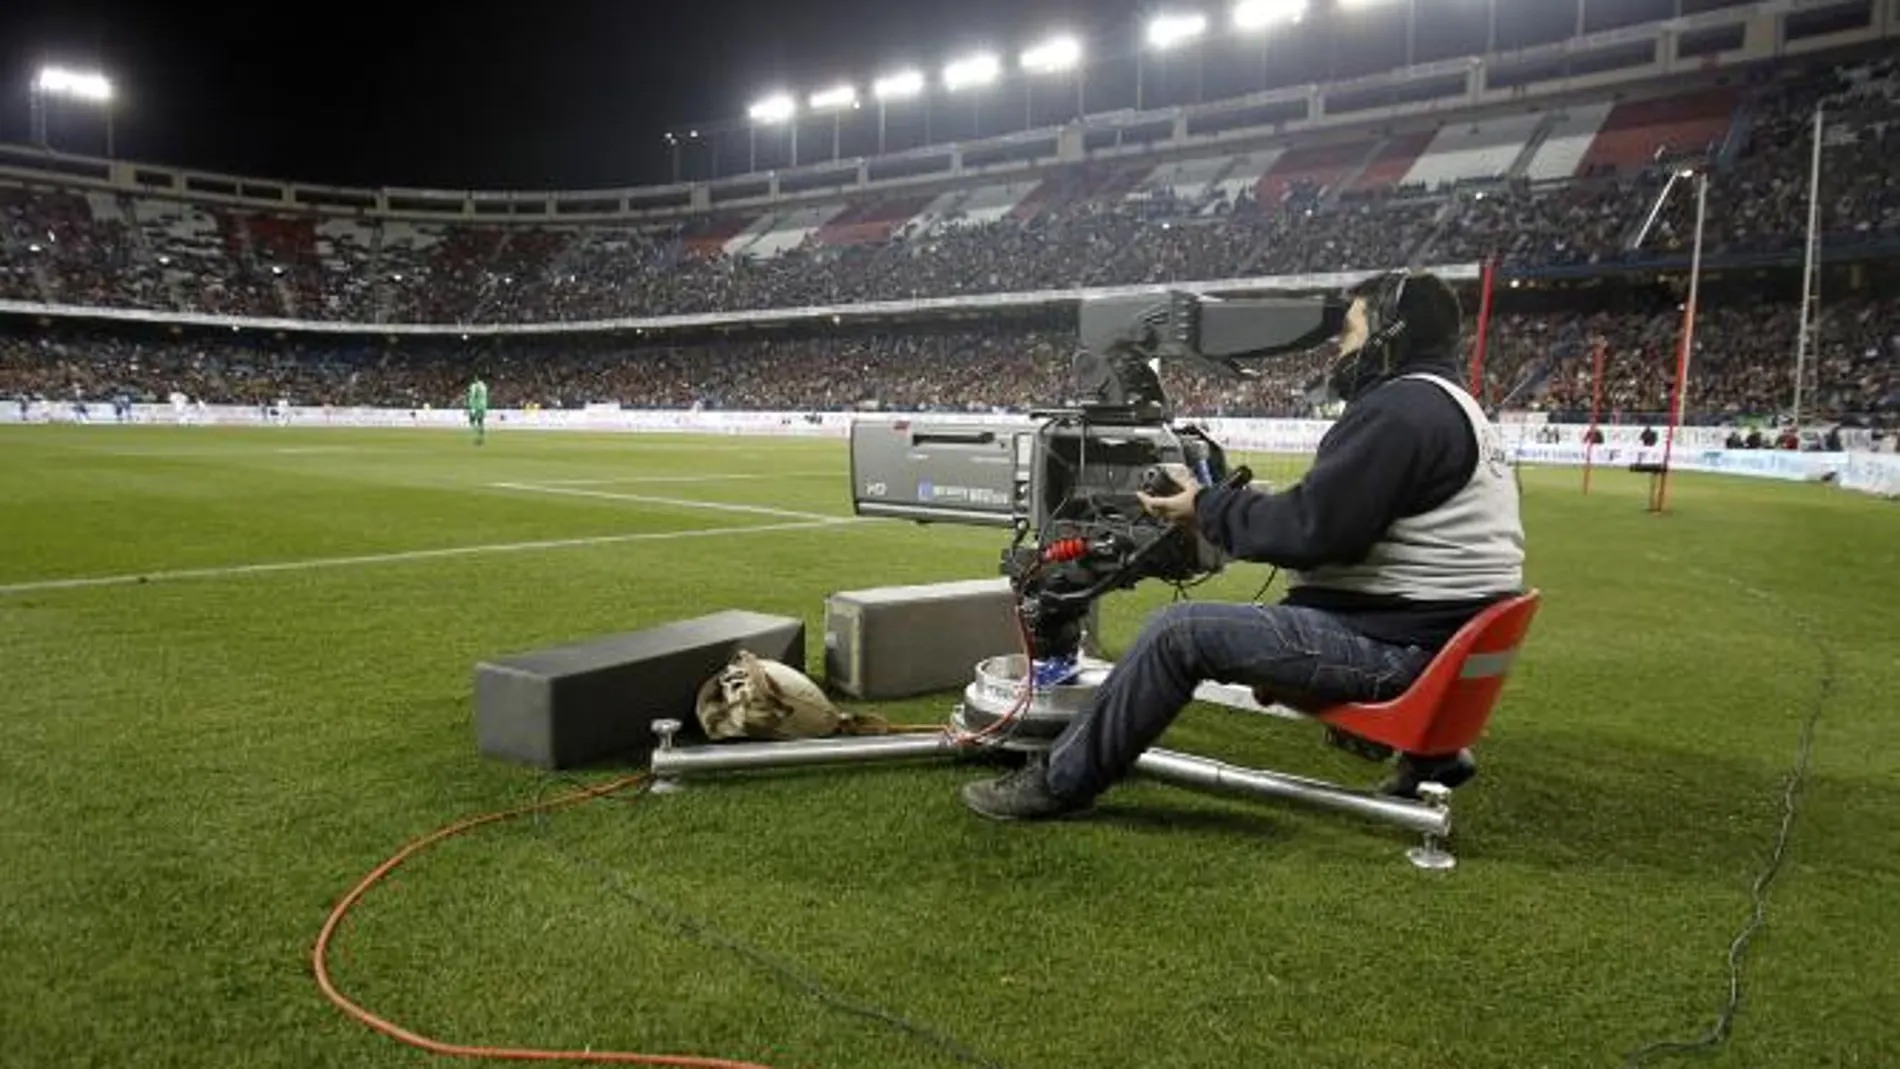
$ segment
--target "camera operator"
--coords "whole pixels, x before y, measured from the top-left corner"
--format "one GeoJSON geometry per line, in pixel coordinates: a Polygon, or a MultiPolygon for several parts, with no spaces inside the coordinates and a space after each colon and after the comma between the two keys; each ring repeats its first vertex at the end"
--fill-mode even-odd
{"type": "MultiPolygon", "coordinates": [[[[1208,679],[1253,686],[1258,696],[1310,712],[1335,703],[1387,700],[1403,692],[1458,629],[1486,606],[1522,591],[1523,538],[1516,485],[1499,436],[1458,380],[1459,302],[1443,279],[1424,274],[1378,276],[1353,290],[1327,383],[1348,405],[1323,439],[1308,475],[1284,492],[1199,486],[1184,467],[1169,470],[1181,493],[1141,501],[1148,512],[1198,531],[1231,557],[1289,569],[1289,594],[1278,604],[1176,603],[1156,612],[1094,696],[1044,754],[1001,778],[966,785],[961,794],[969,808],[995,819],[1046,819],[1081,811],[1127,773],[1188,703],[1197,684],[1208,679]]],[[[1408,798],[1427,780],[1455,788],[1476,773],[1469,752],[1403,755],[1382,792],[1408,798]]]]}

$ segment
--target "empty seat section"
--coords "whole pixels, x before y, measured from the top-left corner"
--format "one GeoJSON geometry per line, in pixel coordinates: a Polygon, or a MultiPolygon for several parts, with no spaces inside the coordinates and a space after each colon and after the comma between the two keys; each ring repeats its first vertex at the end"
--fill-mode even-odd
{"type": "Polygon", "coordinates": [[[1553,116],[1551,127],[1526,168],[1525,177],[1534,182],[1566,179],[1578,175],[1585,157],[1609,115],[1612,106],[1606,102],[1564,108],[1553,116]]]}
{"type": "Polygon", "coordinates": [[[1716,145],[1726,136],[1739,100],[1733,89],[1715,89],[1686,95],[1623,103],[1613,109],[1582,160],[1582,169],[1638,170],[1651,164],[1658,150],[1693,151],[1716,145]]]}
{"type": "Polygon", "coordinates": [[[1361,175],[1350,188],[1357,190],[1371,190],[1393,185],[1402,181],[1435,137],[1434,131],[1420,131],[1396,136],[1387,141],[1361,175]]]}
{"type": "Polygon", "coordinates": [[[713,257],[728,251],[728,244],[761,220],[760,216],[749,214],[726,214],[699,218],[690,223],[682,235],[682,243],[688,252],[705,257],[713,257]]]}
{"type": "Polygon", "coordinates": [[[1080,199],[1104,202],[1123,198],[1139,187],[1155,171],[1152,164],[1093,169],[1088,175],[1080,199]]]}
{"type": "Polygon", "coordinates": [[[945,218],[947,223],[972,225],[987,225],[1014,214],[1020,205],[1033,194],[1040,184],[1034,180],[981,187],[970,193],[959,209],[945,218]]]}
{"type": "Polygon", "coordinates": [[[1491,118],[1475,124],[1453,123],[1441,128],[1425,151],[1406,174],[1405,182],[1430,188],[1477,179],[1489,179],[1503,176],[1522,152],[1544,117],[1540,114],[1491,118]]]}
{"type": "Polygon", "coordinates": [[[926,194],[865,202],[850,208],[828,221],[817,233],[816,242],[825,245],[844,245],[882,242],[887,240],[928,207],[933,199],[926,194]]]}
{"type": "Polygon", "coordinates": [[[1323,190],[1345,179],[1366,157],[1374,145],[1369,140],[1290,149],[1278,158],[1256,185],[1257,196],[1265,204],[1276,204],[1284,200],[1289,191],[1299,188],[1323,190]]]}
{"type": "Polygon", "coordinates": [[[1257,190],[1262,177],[1272,169],[1284,153],[1283,149],[1271,148],[1235,157],[1227,173],[1210,187],[1209,211],[1217,210],[1223,205],[1231,205],[1239,200],[1243,193],[1257,190]]]}
{"type": "Polygon", "coordinates": [[[843,204],[831,204],[800,209],[782,214],[773,223],[769,229],[739,251],[744,255],[759,258],[770,258],[803,245],[831,219],[845,210],[843,204]]]}
{"type": "Polygon", "coordinates": [[[1191,206],[1197,205],[1209,194],[1211,185],[1223,175],[1234,162],[1236,157],[1219,156],[1176,161],[1161,166],[1129,196],[1137,199],[1156,194],[1166,195],[1191,206]]]}

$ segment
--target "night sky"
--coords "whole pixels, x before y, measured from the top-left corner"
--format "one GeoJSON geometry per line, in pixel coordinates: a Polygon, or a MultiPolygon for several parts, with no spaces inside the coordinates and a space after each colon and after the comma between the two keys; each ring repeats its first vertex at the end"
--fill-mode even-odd
{"type": "MultiPolygon", "coordinates": [[[[1012,63],[1017,50],[1054,29],[1075,31],[1095,55],[1131,49],[1150,4],[1137,0],[695,0],[559,0],[415,5],[338,3],[187,6],[152,0],[8,0],[0,6],[0,141],[28,141],[28,83],[44,60],[103,69],[120,88],[114,135],[119,157],[248,175],[350,185],[455,188],[595,188],[667,181],[674,162],[662,134],[705,123],[707,139],[685,150],[682,174],[696,178],[707,170],[713,123],[740,120],[751,100],[775,88],[805,92],[851,77],[864,92],[872,78],[909,62],[932,74],[959,51],[988,46],[1012,63]]],[[[1269,47],[1214,39],[1199,64],[1177,58],[1145,74],[1150,104],[1260,88],[1273,71],[1284,81],[1347,75],[1363,64],[1388,69],[1405,39],[1403,21],[1386,10],[1341,25],[1323,46],[1287,39],[1269,47]]],[[[936,139],[1063,119],[1076,90],[1068,88],[997,87],[987,100],[940,102],[930,117],[936,139]]],[[[1414,38],[1420,60],[1483,50],[1486,0],[1417,0],[1437,7],[1414,38]]],[[[1499,46],[1560,38],[1574,29],[1570,0],[1500,0],[1499,46]]],[[[49,136],[57,148],[103,155],[103,124],[70,106],[53,112],[49,136]]],[[[1086,86],[1090,111],[1132,104],[1133,61],[1090,72],[1086,86]]],[[[1590,0],[1592,29],[1655,11],[1656,0],[1590,0]]],[[[876,122],[860,112],[841,134],[843,155],[872,151],[876,122]]],[[[828,120],[801,126],[803,160],[830,155],[834,130],[828,120]]],[[[921,123],[913,116],[891,119],[892,147],[923,139],[921,123]]],[[[760,148],[737,132],[725,134],[718,151],[728,163],[760,148]]],[[[1200,6],[1224,30],[1224,3],[1210,2],[1200,6]]]]}

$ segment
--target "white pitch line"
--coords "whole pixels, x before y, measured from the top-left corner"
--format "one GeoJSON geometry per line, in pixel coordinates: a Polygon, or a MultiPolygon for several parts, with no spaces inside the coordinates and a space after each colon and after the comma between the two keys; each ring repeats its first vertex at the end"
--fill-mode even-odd
{"type": "Polygon", "coordinates": [[[856,518],[827,517],[821,520],[749,526],[641,533],[479,545],[337,557],[104,576],[46,580],[0,585],[0,596],[40,592],[301,571],[490,554],[746,534],[818,529],[862,522],[856,518]]]}
{"type": "Polygon", "coordinates": [[[808,471],[770,474],[753,473],[731,474],[625,476],[609,478],[541,480],[533,485],[556,487],[579,486],[597,486],[636,483],[671,483],[690,484],[708,481],[738,481],[792,478],[844,477],[842,473],[835,471],[808,471]]]}
{"type": "Polygon", "coordinates": [[[845,518],[833,515],[760,506],[633,494],[616,493],[576,488],[516,483],[490,483],[491,488],[523,492],[582,497],[629,502],[772,516],[791,519],[836,521],[845,518]]]}

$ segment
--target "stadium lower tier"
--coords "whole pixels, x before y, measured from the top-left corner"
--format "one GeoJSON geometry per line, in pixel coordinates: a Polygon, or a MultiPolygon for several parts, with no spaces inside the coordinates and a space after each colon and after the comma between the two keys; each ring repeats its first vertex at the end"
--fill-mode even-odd
{"type": "MultiPolygon", "coordinates": [[[[494,407],[560,409],[605,404],[632,408],[793,411],[1018,411],[1072,401],[1068,373],[1075,345],[1073,331],[1049,322],[854,328],[666,344],[638,336],[591,334],[560,338],[345,337],[162,327],[148,324],[0,317],[0,397],[107,403],[117,399],[159,403],[176,392],[208,403],[457,408],[471,378],[487,380],[494,407]]],[[[1661,286],[1609,296],[1596,291],[1505,292],[1487,332],[1483,400],[1494,409],[1586,413],[1597,405],[1606,420],[1632,420],[1670,408],[1683,319],[1674,289],[1661,286]]],[[[1703,423],[1774,418],[1793,402],[1799,305],[1747,288],[1709,289],[1697,320],[1686,410],[1703,423]]],[[[1900,298],[1874,296],[1877,287],[1861,295],[1842,294],[1826,304],[1806,362],[1802,414],[1890,425],[1900,410],[1900,298]]],[[[1180,413],[1198,416],[1305,416],[1315,411],[1309,389],[1321,374],[1324,351],[1260,366],[1260,377],[1240,382],[1180,363],[1163,367],[1164,384],[1180,413]]]]}

